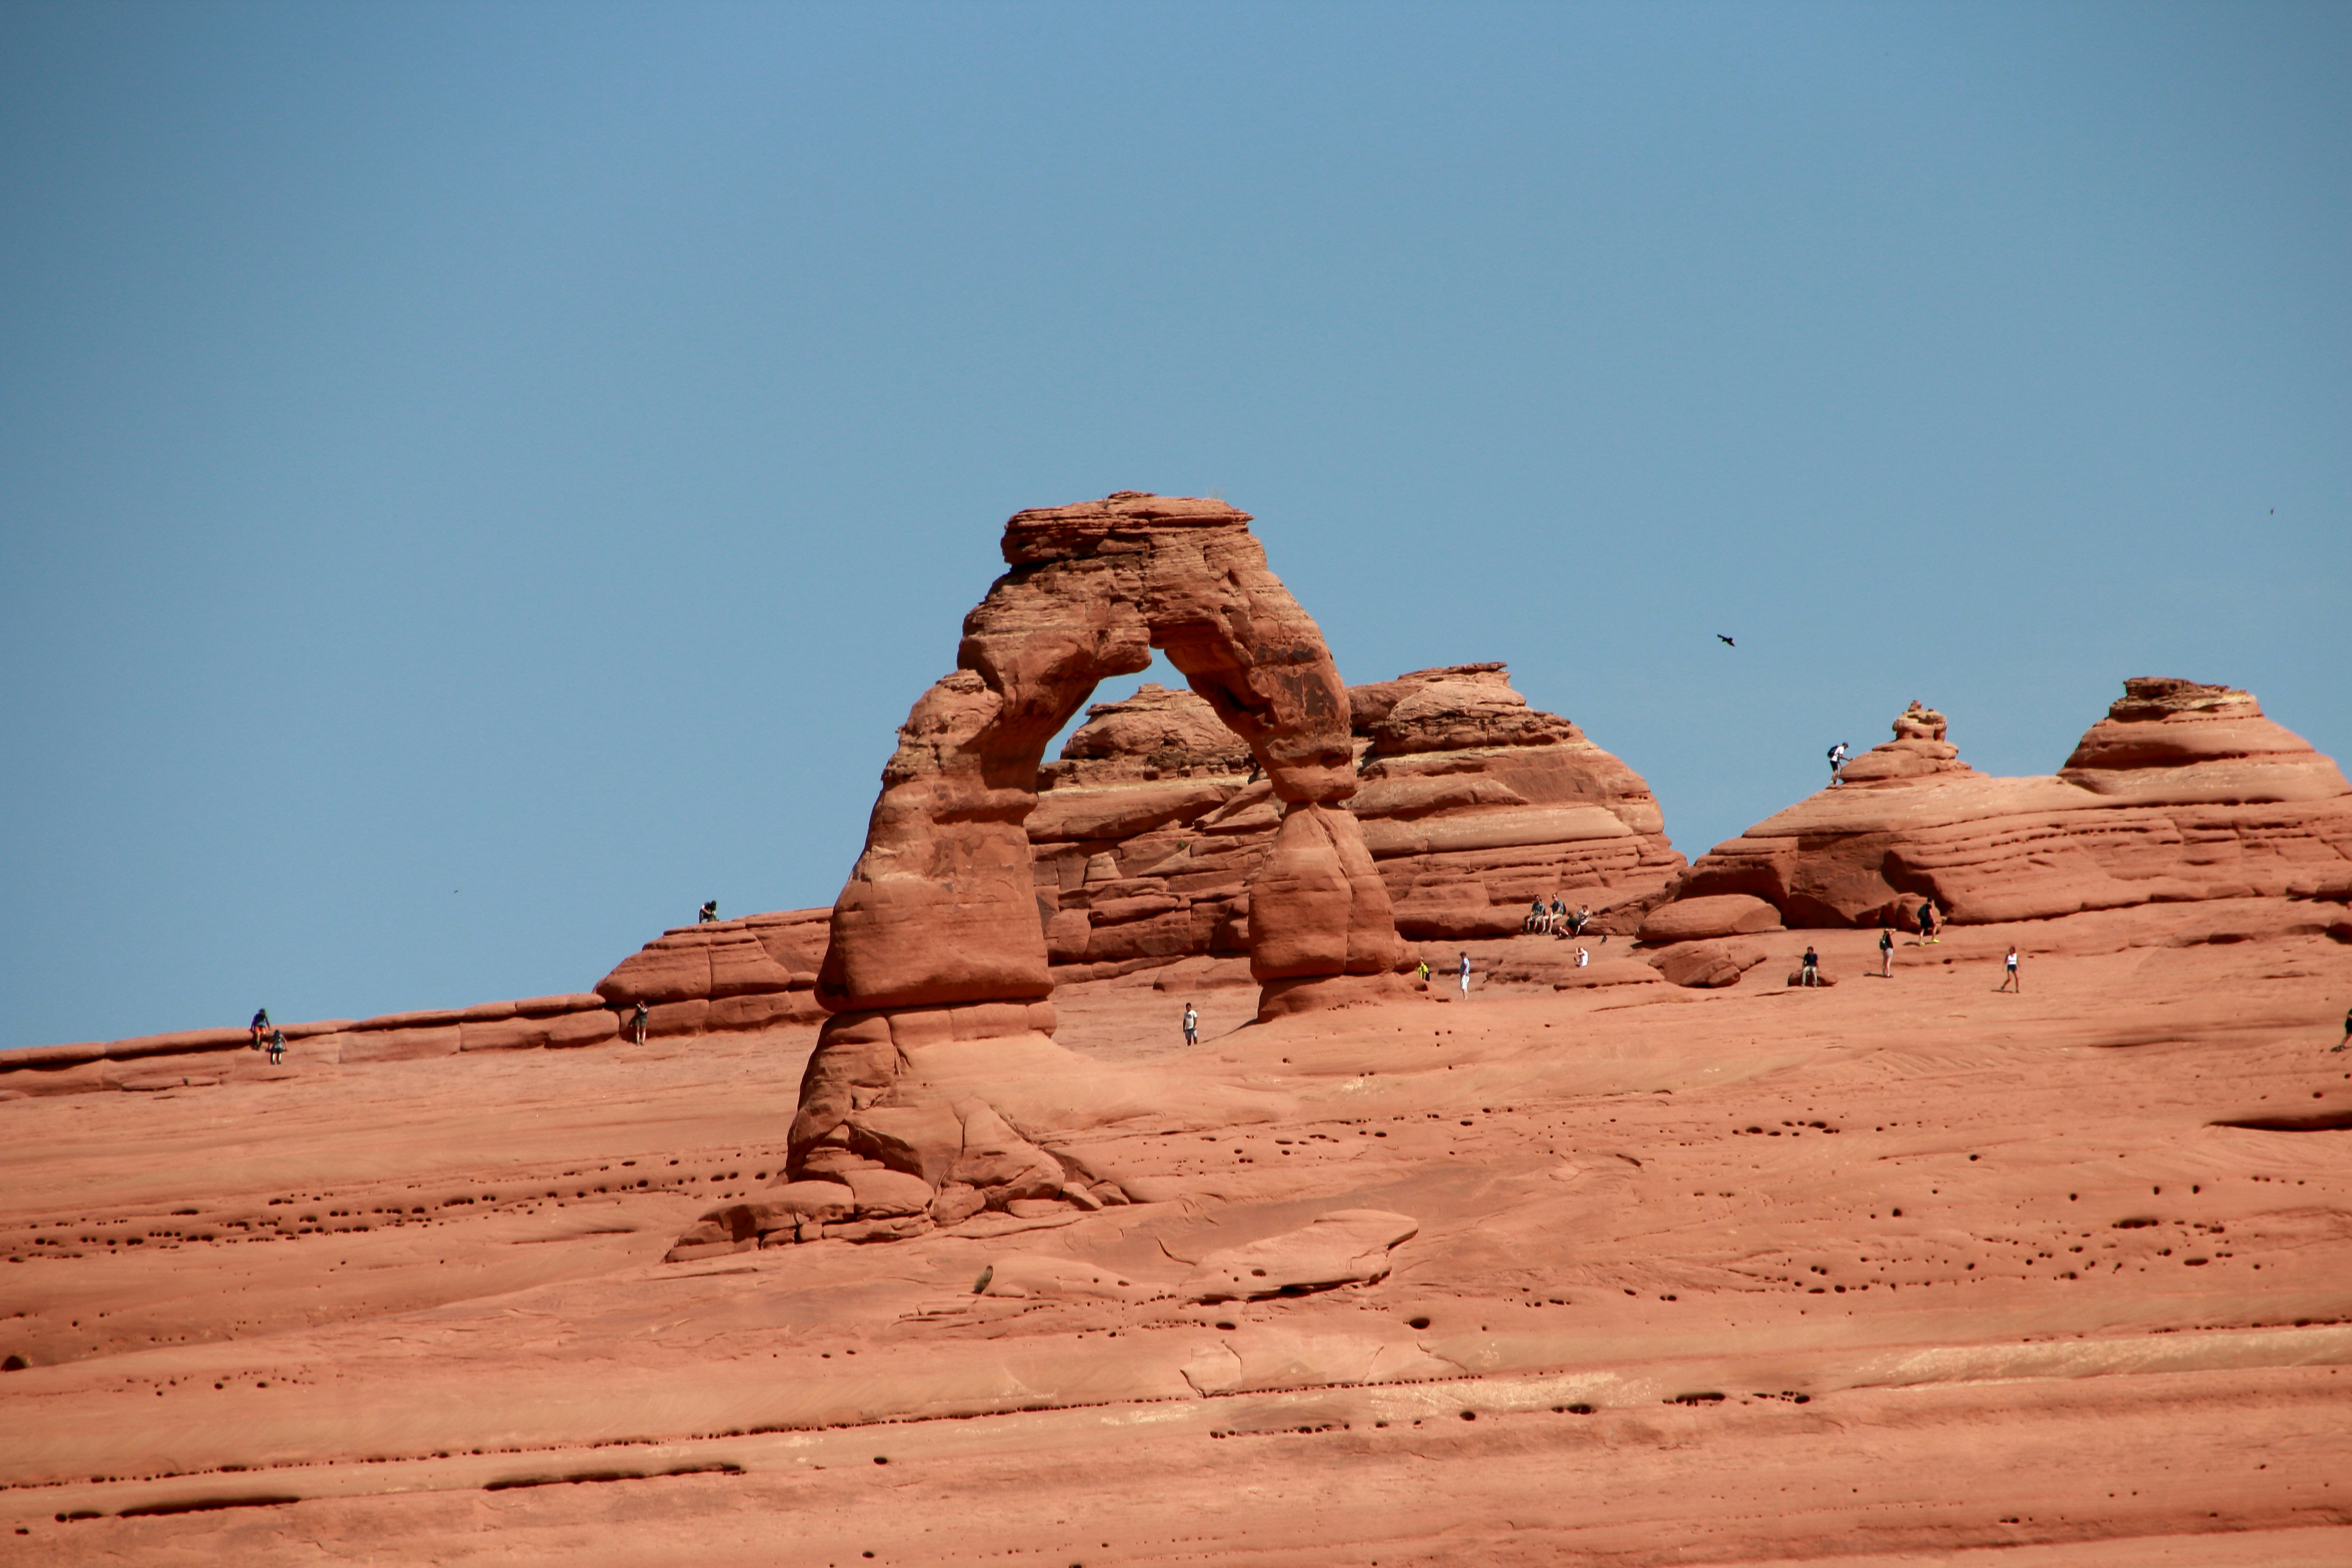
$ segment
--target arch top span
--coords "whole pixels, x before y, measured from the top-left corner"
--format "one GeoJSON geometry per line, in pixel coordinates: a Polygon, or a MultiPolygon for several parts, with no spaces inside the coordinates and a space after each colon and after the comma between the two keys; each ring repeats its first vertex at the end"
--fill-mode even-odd
{"type": "Polygon", "coordinates": [[[1391,973],[1402,961],[1387,895],[1344,801],[1357,790],[1347,691],[1317,626],[1271,571],[1248,515],[1221,500],[1126,492],[1076,505],[1021,511],[1006,523],[1002,547],[1008,568],[965,619],[955,668],[917,700],[885,771],[864,849],[836,903],[817,999],[838,1016],[1044,1001],[1052,987],[1025,826],[1044,749],[1105,678],[1145,670],[1156,647],[1249,746],[1286,812],[1274,848],[1249,888],[1253,969],[1275,1011],[1315,1004],[1318,982],[1391,973]]]}

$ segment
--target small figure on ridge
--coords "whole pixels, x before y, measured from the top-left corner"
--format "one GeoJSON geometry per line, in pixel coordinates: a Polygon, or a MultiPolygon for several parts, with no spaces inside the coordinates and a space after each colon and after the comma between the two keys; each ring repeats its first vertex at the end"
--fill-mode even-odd
{"type": "Polygon", "coordinates": [[[718,921],[717,909],[717,900],[711,900],[705,901],[698,911],[698,923],[713,923],[718,921]]]}
{"type": "Polygon", "coordinates": [[[1830,770],[1830,784],[1833,787],[1842,784],[1842,769],[1848,756],[1850,749],[1848,742],[1841,742],[1829,749],[1827,755],[1830,770]]]}

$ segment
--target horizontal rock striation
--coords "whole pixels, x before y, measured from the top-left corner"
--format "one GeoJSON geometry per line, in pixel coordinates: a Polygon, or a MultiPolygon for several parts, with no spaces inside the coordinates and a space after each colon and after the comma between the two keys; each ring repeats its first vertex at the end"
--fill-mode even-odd
{"type": "MultiPolygon", "coordinates": [[[[1402,935],[1433,941],[1516,933],[1532,901],[1555,898],[1602,909],[1656,893],[1685,865],[1665,839],[1658,805],[1642,777],[1562,718],[1531,709],[1498,663],[1423,670],[1348,692],[1362,786],[1346,804],[1390,897],[1402,935]]],[[[1250,952],[1248,880],[1272,850],[1280,815],[1269,784],[1249,778],[1247,752],[1217,745],[1207,704],[1192,694],[1147,685],[1127,702],[1096,705],[1056,762],[1041,771],[1039,805],[1029,820],[1050,957],[1059,975],[1097,977],[1194,955],[1250,952]]]]}
{"type": "MultiPolygon", "coordinates": [[[[2054,776],[1997,779],[1969,769],[1945,740],[1943,717],[1916,704],[1895,722],[1896,738],[1849,763],[1843,785],[1821,791],[1702,856],[1677,885],[1675,904],[1740,895],[1769,904],[1788,926],[1914,925],[1920,904],[1931,899],[1947,920],[1965,924],[2036,919],[2147,903],[2268,896],[2344,897],[2352,892],[2352,787],[2334,762],[2264,715],[2250,692],[2172,679],[2135,678],[2054,776]]],[[[1680,936],[1729,935],[1695,921],[1680,936]]],[[[1672,903],[1650,920],[1671,920],[1672,903]]]]}

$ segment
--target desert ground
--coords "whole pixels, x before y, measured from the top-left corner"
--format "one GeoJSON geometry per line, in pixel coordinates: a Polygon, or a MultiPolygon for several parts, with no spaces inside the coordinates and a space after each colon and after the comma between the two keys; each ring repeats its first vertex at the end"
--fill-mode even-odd
{"type": "Polygon", "coordinates": [[[1684,989],[1607,947],[1579,974],[1539,936],[1428,947],[1433,967],[1472,952],[1475,985],[1256,1024],[1244,962],[1200,960],[1061,989],[1057,1060],[1007,1065],[1008,1115],[1045,1074],[1093,1110],[1058,1142],[1160,1200],[1024,1217],[992,1211],[908,1241],[820,1240],[665,1264],[695,1217],[774,1181],[814,1027],[364,1065],[246,1059],[214,1083],[0,1102],[0,1351],[27,1364],[0,1378],[0,1560],[28,1563],[1687,1563],[2311,1564],[2352,1563],[2352,1056],[2336,1053],[2352,956],[2293,900],[2249,899],[1955,928],[1934,946],[1907,936],[1879,979],[1874,931],[1774,932],[1771,961],[1724,989],[1684,989]],[[1177,1288],[1203,1258],[1355,1209],[1406,1217],[1383,1278],[1265,1300],[1189,1300],[1177,1288]],[[1835,986],[1781,984],[1811,941],[1835,986]],[[1997,991],[2009,942],[2023,950],[2023,994],[1997,991]],[[1202,1041],[1187,1049],[1176,1021],[1197,1000],[1202,1041]]]}

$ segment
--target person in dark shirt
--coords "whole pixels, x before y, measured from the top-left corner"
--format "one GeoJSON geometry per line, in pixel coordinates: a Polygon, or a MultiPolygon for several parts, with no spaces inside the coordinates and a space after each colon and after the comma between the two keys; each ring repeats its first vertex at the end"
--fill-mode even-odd
{"type": "Polygon", "coordinates": [[[1801,962],[1801,984],[1806,986],[1819,986],[1819,959],[1815,950],[1810,943],[1804,952],[1801,962]]]}
{"type": "Polygon", "coordinates": [[[716,900],[711,900],[705,902],[700,908],[698,918],[698,923],[715,923],[718,920],[716,900]]]}
{"type": "Polygon", "coordinates": [[[257,1009],[249,1024],[249,1030],[251,1048],[257,1050],[263,1049],[272,1025],[266,1007],[257,1009]]]}
{"type": "Polygon", "coordinates": [[[1890,927],[1882,920],[1878,947],[1882,957],[1882,977],[1891,978],[1891,958],[1895,944],[1890,927]]]}

